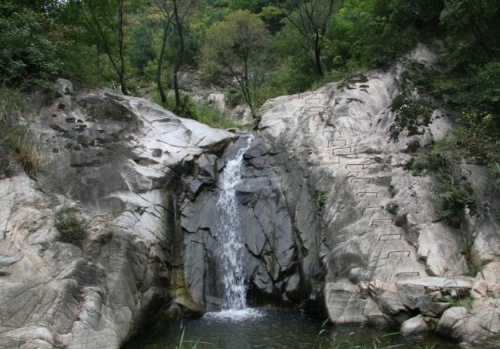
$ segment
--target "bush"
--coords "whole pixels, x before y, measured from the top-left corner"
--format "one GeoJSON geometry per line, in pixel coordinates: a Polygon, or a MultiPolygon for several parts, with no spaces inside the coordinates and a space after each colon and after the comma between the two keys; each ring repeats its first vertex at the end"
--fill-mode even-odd
{"type": "Polygon", "coordinates": [[[56,213],[55,218],[55,228],[60,232],[59,239],[60,241],[73,244],[81,247],[81,243],[86,239],[87,235],[87,228],[84,220],[78,217],[77,213],[74,209],[68,208],[64,208],[56,213]]]}
{"type": "Polygon", "coordinates": [[[26,83],[42,84],[56,76],[63,63],[57,57],[59,48],[49,39],[48,29],[50,22],[46,13],[38,12],[29,6],[9,0],[4,0],[0,6],[0,46],[2,50],[0,57],[0,78],[4,84],[15,85],[26,83]]]}
{"type": "MultiPolygon", "coordinates": [[[[170,110],[178,116],[193,119],[212,127],[225,129],[230,128],[238,128],[242,126],[241,124],[229,118],[225,112],[215,106],[200,102],[194,100],[187,95],[183,96],[183,106],[178,111],[175,107],[175,98],[170,94],[167,98],[167,104],[162,106],[170,110]]],[[[154,94],[152,98],[155,103],[162,104],[158,94],[154,94]]]]}

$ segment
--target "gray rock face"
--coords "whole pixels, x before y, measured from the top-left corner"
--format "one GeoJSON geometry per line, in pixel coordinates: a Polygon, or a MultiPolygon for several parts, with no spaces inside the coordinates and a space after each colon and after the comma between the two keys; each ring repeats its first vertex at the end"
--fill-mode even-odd
{"type": "MultiPolygon", "coordinates": [[[[441,285],[440,277],[450,281],[471,273],[470,265],[480,265],[481,273],[477,276],[491,285],[498,284],[498,255],[494,251],[500,240],[497,220],[486,211],[474,216],[464,210],[460,230],[452,227],[438,219],[439,203],[432,199],[433,180],[431,176],[414,176],[408,167],[421,149],[442,138],[453,126],[446,116],[448,111],[438,108],[420,116],[422,120],[428,116],[429,122],[414,120],[414,128],[400,122],[404,116],[395,106],[408,86],[405,76],[406,63],[402,62],[386,72],[374,71],[352,77],[340,83],[329,84],[315,91],[272,99],[264,104],[259,133],[271,146],[271,152],[293,160],[294,166],[298,166],[308,188],[304,189],[315,204],[320,236],[311,236],[306,227],[300,230],[303,241],[320,240],[319,256],[325,271],[324,301],[331,320],[335,323],[364,322],[390,323],[406,321],[411,309],[424,315],[437,318],[452,309],[450,303],[469,297],[470,284],[461,296],[458,289],[451,291],[441,285]],[[464,245],[472,246],[472,259],[463,257],[464,245]],[[417,285],[420,279],[426,280],[430,276],[434,277],[431,285],[417,285]]],[[[434,54],[423,45],[406,59],[428,65],[436,59],[434,54]]],[[[470,183],[488,183],[488,174],[475,166],[464,164],[464,173],[468,173],[470,183]]],[[[494,195],[487,196],[488,185],[484,185],[476,192],[478,202],[487,202],[490,207],[499,207],[494,195]]],[[[484,328],[476,331],[490,336],[495,330],[486,320],[474,317],[484,328]]],[[[468,332],[458,331],[452,336],[462,341],[474,340],[468,332]]],[[[309,216],[309,211],[305,210],[295,216],[309,216]]],[[[411,98],[420,99],[415,89],[411,98]]],[[[283,182],[291,177],[284,171],[283,182]]]]}
{"type": "MultiPolygon", "coordinates": [[[[298,167],[290,163],[288,159],[281,154],[272,154],[269,147],[257,136],[244,156],[243,177],[236,189],[239,202],[239,219],[245,246],[245,255],[240,257],[246,261],[245,279],[249,285],[248,299],[252,305],[272,303],[291,302],[307,307],[309,299],[315,299],[320,291],[317,287],[320,273],[319,266],[317,232],[317,220],[315,205],[308,190],[307,182],[300,173],[298,167]]],[[[218,211],[225,208],[216,206],[220,189],[215,185],[218,173],[207,171],[200,171],[196,177],[187,181],[186,186],[190,187],[196,183],[205,183],[201,192],[197,195],[187,197],[181,212],[182,226],[186,233],[184,242],[186,247],[186,252],[184,256],[186,281],[193,291],[200,306],[211,308],[213,301],[221,298],[220,287],[216,282],[222,278],[217,275],[216,260],[217,232],[222,229],[218,211]]],[[[224,163],[233,156],[247,141],[247,137],[241,136],[233,146],[228,147],[221,159],[224,163]]],[[[201,159],[196,163],[202,168],[201,159]]]]}
{"type": "Polygon", "coordinates": [[[162,310],[168,315],[182,308],[188,311],[199,311],[176,267],[182,267],[182,233],[177,219],[178,211],[177,195],[180,169],[191,168],[195,158],[203,159],[203,170],[210,172],[214,156],[234,138],[230,132],[212,129],[195,121],[182,119],[143,99],[122,96],[108,91],[77,92],[68,81],[61,80],[59,97],[43,108],[30,128],[41,145],[39,150],[44,160],[36,182],[21,173],[0,181],[0,348],[49,348],[58,347],[81,348],[117,348],[144,326],[157,320],[162,310]],[[85,239],[71,242],[65,234],[69,234],[57,212],[71,212],[86,234],[85,239]]]}
{"type": "MultiPolygon", "coordinates": [[[[402,115],[395,107],[404,87],[405,63],[399,63],[387,72],[374,71],[322,87],[317,91],[276,98],[265,103],[259,129],[244,156],[242,181],[238,184],[239,220],[244,240],[245,277],[250,304],[293,303],[307,309],[322,303],[333,323],[370,322],[382,325],[406,323],[409,333],[423,329],[420,313],[427,323],[439,323],[437,331],[462,342],[494,341],[500,333],[497,298],[500,291],[500,240],[498,220],[492,212],[500,206],[488,185],[480,186],[474,196],[492,210],[473,215],[464,209],[459,230],[437,219],[438,203],[432,200],[433,177],[413,175],[408,169],[418,150],[442,139],[451,126],[446,110],[436,109],[418,117],[410,128],[401,121],[402,115]],[[473,271],[474,265],[479,272],[474,280],[464,277],[473,271]]],[[[59,81],[59,97],[44,107],[30,127],[39,144],[44,160],[36,181],[19,172],[0,174],[0,348],[28,347],[117,348],[143,327],[160,319],[169,321],[182,312],[199,313],[220,306],[220,288],[216,262],[219,207],[215,201],[220,190],[216,182],[228,159],[246,142],[246,136],[213,129],[193,121],[180,118],[143,99],[126,97],[107,91],[77,92],[68,81],[59,81]],[[68,234],[68,223],[82,227],[87,235],[82,239],[68,234]]],[[[488,175],[481,167],[463,163],[463,169],[473,183],[488,183],[488,175]]],[[[436,57],[422,45],[406,59],[429,65],[436,57]]],[[[412,99],[421,97],[413,90],[412,99]]]]}

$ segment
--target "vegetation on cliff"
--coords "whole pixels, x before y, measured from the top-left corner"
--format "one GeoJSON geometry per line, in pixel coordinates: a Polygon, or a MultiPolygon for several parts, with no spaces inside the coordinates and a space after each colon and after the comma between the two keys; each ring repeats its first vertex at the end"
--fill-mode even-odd
{"type": "MultiPolygon", "coordinates": [[[[357,0],[237,0],[153,0],[149,1],[129,0],[5,0],[0,5],[0,77],[4,90],[19,87],[26,90],[35,85],[49,86],[52,79],[60,76],[88,84],[118,88],[125,94],[141,95],[155,100],[185,117],[200,118],[207,113],[188,98],[180,76],[182,71],[194,71],[206,86],[214,85],[225,91],[231,103],[247,102],[254,117],[258,118],[258,108],[266,99],[285,94],[297,93],[369,69],[386,67],[421,41],[431,44],[442,55],[441,64],[432,70],[416,69],[412,77],[418,88],[459,113],[456,120],[460,126],[453,135],[454,144],[473,160],[489,164],[495,176],[500,177],[500,161],[497,150],[500,127],[500,30],[496,22],[500,15],[500,10],[495,0],[392,0],[361,1],[357,0]],[[167,96],[166,89],[173,90],[172,96],[167,96]]],[[[420,105],[406,112],[426,113],[429,105],[420,105]]]]}

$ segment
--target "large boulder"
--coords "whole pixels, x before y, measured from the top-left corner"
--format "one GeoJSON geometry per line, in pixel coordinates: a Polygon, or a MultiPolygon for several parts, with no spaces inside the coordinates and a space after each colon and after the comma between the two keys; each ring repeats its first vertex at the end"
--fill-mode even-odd
{"type": "MultiPolygon", "coordinates": [[[[420,44],[415,51],[386,71],[377,70],[351,76],[343,81],[329,84],[317,90],[273,99],[264,103],[259,133],[270,145],[272,154],[286,154],[288,165],[284,162],[274,165],[284,167],[282,183],[288,182],[297,172],[302,175],[307,189],[295,186],[292,197],[304,192],[301,201],[312,200],[315,212],[302,208],[293,224],[303,241],[320,240],[319,255],[325,274],[324,298],[330,318],[334,323],[363,322],[391,323],[404,321],[417,311],[428,317],[438,318],[463,296],[456,287],[452,292],[435,280],[437,285],[419,285],[419,278],[425,283],[429,276],[451,281],[463,276],[478,276],[495,285],[500,276],[498,248],[500,241],[498,221],[489,208],[500,207],[488,184],[489,173],[479,166],[462,163],[464,179],[471,183],[479,183],[475,198],[486,207],[475,215],[465,208],[460,218],[460,227],[450,225],[439,216],[440,202],[434,198],[435,181],[431,174],[412,172],[412,162],[435,142],[442,140],[453,127],[449,111],[428,102],[430,97],[421,94],[408,78],[409,66],[428,66],[437,63],[437,55],[426,46],[420,44]],[[313,216],[320,235],[312,238],[308,228],[313,216]],[[427,105],[417,113],[412,113],[414,105],[427,105]],[[294,172],[290,166],[299,166],[294,172]]],[[[476,330],[486,336],[495,328],[484,324],[476,330]]],[[[470,284],[464,291],[467,298],[471,288],[470,284]]],[[[461,336],[465,342],[473,337],[461,336]]]]}
{"type": "Polygon", "coordinates": [[[177,196],[180,170],[191,171],[197,158],[203,158],[200,168],[210,172],[210,160],[231,142],[235,135],[222,130],[216,130],[192,120],[182,119],[144,99],[123,96],[107,90],[77,91],[69,81],[59,80],[57,96],[46,103],[30,126],[30,131],[39,143],[38,151],[44,158],[35,181],[20,171],[0,180],[0,348],[34,347],[39,348],[67,347],[74,348],[117,348],[146,325],[156,322],[164,313],[173,315],[180,310],[200,312],[178,270],[182,270],[182,231],[176,219],[178,209],[177,196]]]}

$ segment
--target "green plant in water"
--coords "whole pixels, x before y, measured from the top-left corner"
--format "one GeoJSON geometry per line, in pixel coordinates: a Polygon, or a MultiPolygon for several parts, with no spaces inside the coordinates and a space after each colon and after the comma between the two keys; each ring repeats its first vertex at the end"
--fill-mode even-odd
{"type": "Polygon", "coordinates": [[[405,346],[405,344],[394,344],[386,343],[392,336],[399,335],[399,333],[394,333],[386,334],[382,336],[378,337],[372,339],[371,343],[366,344],[366,338],[359,338],[356,333],[351,332],[348,337],[338,341],[335,337],[332,339],[325,339],[319,343],[318,349],[384,349],[399,348],[405,346]]]}
{"type": "Polygon", "coordinates": [[[185,339],[185,328],[181,322],[182,333],[178,343],[175,348],[176,349],[195,349],[199,346],[197,345],[202,345],[203,347],[208,346],[212,347],[214,346],[210,343],[206,342],[202,342],[201,340],[193,341],[189,341],[185,339]]]}
{"type": "Polygon", "coordinates": [[[83,219],[79,218],[75,209],[69,208],[63,208],[55,214],[55,226],[59,233],[59,240],[63,242],[70,243],[81,247],[81,243],[86,239],[87,235],[87,227],[83,219]]]}

